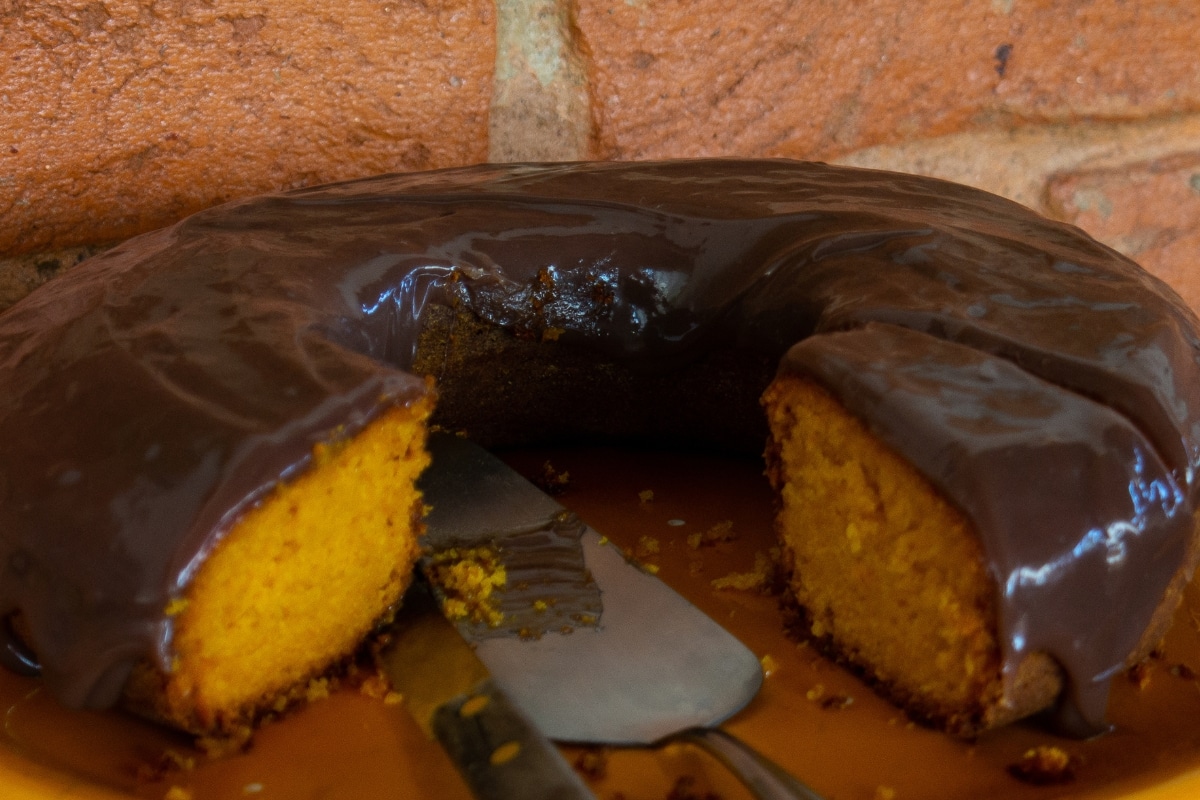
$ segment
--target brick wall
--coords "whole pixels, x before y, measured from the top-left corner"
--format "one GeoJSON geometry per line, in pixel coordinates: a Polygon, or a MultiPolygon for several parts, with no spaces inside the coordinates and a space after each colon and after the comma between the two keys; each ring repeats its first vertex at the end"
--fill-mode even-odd
{"type": "Polygon", "coordinates": [[[235,196],[380,172],[441,167],[487,160],[630,159],[728,155],[809,158],[931,174],[981,186],[1083,227],[1174,284],[1194,308],[1200,304],[1200,104],[1200,5],[1187,0],[932,0],[922,4],[899,0],[741,0],[394,0],[214,0],[0,1],[0,308],[95,248],[235,196]]]}

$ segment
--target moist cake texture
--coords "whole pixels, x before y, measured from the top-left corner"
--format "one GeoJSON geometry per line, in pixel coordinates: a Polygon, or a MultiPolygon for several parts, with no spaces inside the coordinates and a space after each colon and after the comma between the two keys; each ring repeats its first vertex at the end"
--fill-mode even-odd
{"type": "Polygon", "coordinates": [[[1200,461],[1200,345],[1195,317],[1166,286],[1080,232],[983,192],[924,178],[795,162],[706,160],[678,162],[487,166],[367,179],[231,203],[130,241],[85,263],[0,316],[0,602],[40,661],[52,691],[69,705],[103,707],[126,697],[191,730],[234,725],[345,655],[345,639],[311,663],[295,657],[284,625],[225,638],[229,594],[243,593],[248,607],[276,592],[314,598],[343,585],[372,600],[308,606],[310,617],[355,616],[349,639],[359,639],[395,605],[411,568],[420,502],[410,482],[424,464],[425,415],[493,443],[595,435],[685,440],[760,451],[771,421],[768,467],[781,496],[781,535],[794,568],[789,584],[810,634],[920,716],[967,735],[1058,702],[1081,730],[1101,727],[1108,680],[1149,645],[1194,561],[1195,468],[1200,461]],[[899,673],[887,632],[870,632],[873,599],[849,595],[854,584],[881,597],[917,597],[929,655],[949,672],[931,695],[929,675],[899,673]],[[246,644],[282,632],[274,660],[256,661],[246,644]],[[282,676],[243,694],[223,691],[251,672],[282,676]],[[291,503],[313,516],[298,528],[273,518],[291,503]],[[368,456],[354,468],[334,461],[362,442],[368,456]],[[368,492],[354,504],[332,488],[358,483],[368,492]],[[799,536],[809,514],[824,515],[815,538],[799,536]],[[292,559],[310,548],[328,548],[332,559],[292,559]],[[364,525],[353,514],[362,504],[381,510],[364,525]],[[763,415],[758,400],[779,369],[763,415]],[[857,469],[859,489],[837,489],[857,469]],[[931,589],[912,576],[939,576],[931,589]]]}

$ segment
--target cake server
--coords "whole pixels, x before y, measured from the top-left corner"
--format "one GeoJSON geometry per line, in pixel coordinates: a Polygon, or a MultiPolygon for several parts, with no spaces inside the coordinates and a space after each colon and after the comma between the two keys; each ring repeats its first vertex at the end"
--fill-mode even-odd
{"type": "Polygon", "coordinates": [[[405,595],[403,606],[387,634],[392,642],[379,655],[382,666],[394,689],[403,696],[406,708],[428,736],[440,743],[479,800],[596,800],[551,742],[508,700],[468,644],[442,614],[427,584],[419,578],[405,595]]]}
{"type": "Polygon", "coordinates": [[[816,794],[777,766],[716,726],[746,706],[762,685],[759,659],[732,635],[658,579],[626,560],[623,552],[497,458],[462,437],[439,433],[429,440],[433,463],[420,482],[431,511],[427,517],[427,543],[434,555],[424,559],[427,572],[440,553],[470,559],[491,548],[507,570],[505,589],[496,596],[499,625],[463,618],[456,625],[500,687],[547,737],[564,743],[651,746],[683,738],[708,750],[738,775],[758,798],[820,800],[816,794]]]}

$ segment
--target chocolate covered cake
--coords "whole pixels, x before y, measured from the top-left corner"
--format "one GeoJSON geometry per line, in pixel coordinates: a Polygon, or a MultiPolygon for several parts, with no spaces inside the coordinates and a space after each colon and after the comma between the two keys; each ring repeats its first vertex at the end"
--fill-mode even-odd
{"type": "Polygon", "coordinates": [[[337,666],[399,601],[415,556],[420,498],[411,484],[423,466],[427,417],[493,443],[615,435],[768,451],[768,471],[781,496],[780,529],[801,629],[919,716],[965,736],[1051,706],[1084,732],[1101,727],[1108,680],[1152,645],[1194,563],[1195,468],[1200,458],[1200,345],[1195,318],[1166,286],[1080,232],[983,192],[935,180],[794,161],[715,161],[488,166],[368,179],[242,201],[212,209],[95,257],[0,315],[0,595],[14,654],[37,659],[54,693],[71,706],[107,706],[122,701],[195,732],[229,731],[286,702],[307,680],[337,666]]]}

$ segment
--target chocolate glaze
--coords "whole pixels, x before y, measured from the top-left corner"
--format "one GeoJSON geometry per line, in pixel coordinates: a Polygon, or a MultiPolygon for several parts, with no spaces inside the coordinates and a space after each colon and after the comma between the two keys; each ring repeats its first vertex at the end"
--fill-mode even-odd
{"type": "Polygon", "coordinates": [[[881,323],[869,323],[861,329],[808,339],[791,348],[781,364],[781,372],[803,374],[822,384],[875,435],[902,454],[976,524],[999,594],[999,628],[1005,632],[1005,664],[1010,677],[1022,657],[1033,652],[1051,653],[1073,679],[1061,721],[1067,731],[1086,734],[1102,730],[1110,680],[1137,646],[1167,587],[1189,557],[1192,508],[1182,487],[1130,421],[1105,405],[1049,383],[999,357],[923,333],[881,323]]]}
{"type": "Polygon", "coordinates": [[[628,363],[667,371],[721,345],[776,359],[805,339],[791,365],[805,363],[976,521],[1003,596],[1005,641],[1013,657],[1043,646],[1064,663],[1083,701],[1127,656],[1190,541],[1200,449],[1200,341],[1195,317],[1167,287],[1078,231],[982,192],[923,178],[786,161],[687,161],[658,163],[488,166],[368,179],[231,203],[133,240],[81,265],[0,316],[0,610],[21,609],[53,692],[70,705],[114,703],[132,662],[149,654],[167,664],[172,632],[163,610],[234,521],[276,482],[305,467],[313,444],[336,430],[350,436],[390,404],[411,402],[427,390],[409,371],[429,309],[447,305],[528,337],[546,336],[628,363]],[[1050,503],[1026,464],[1078,468],[1063,499],[1050,503]],[[885,423],[895,404],[926,425],[916,437],[885,423]],[[991,370],[1013,391],[979,393],[991,370]],[[1034,633],[1043,619],[1070,619],[1068,630],[1034,633]],[[886,361],[913,372],[903,379],[872,368],[886,361]],[[1031,524],[1032,509],[1042,510],[1053,524],[1031,524]]]}

